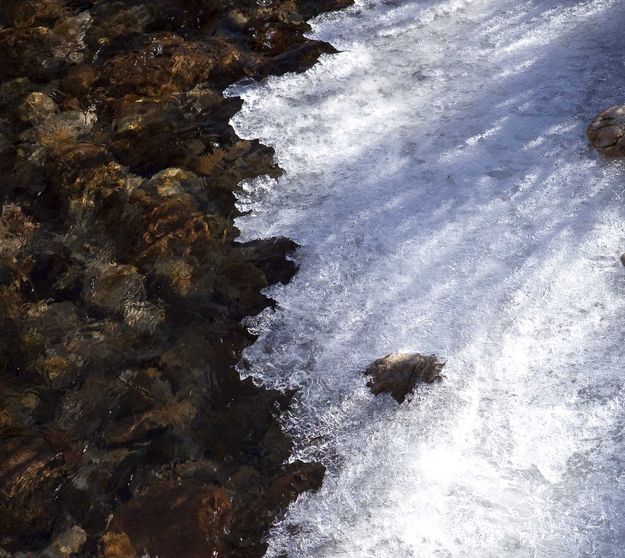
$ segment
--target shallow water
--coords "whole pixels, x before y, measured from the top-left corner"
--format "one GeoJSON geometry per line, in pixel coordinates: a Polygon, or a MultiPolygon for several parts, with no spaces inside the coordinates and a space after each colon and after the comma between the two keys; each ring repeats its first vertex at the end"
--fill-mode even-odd
{"type": "Polygon", "coordinates": [[[248,323],[261,337],[246,353],[241,372],[274,387],[301,389],[285,425],[298,441],[298,458],[321,458],[329,468],[322,490],[300,497],[272,532],[269,556],[317,557],[524,557],[623,556],[625,541],[624,341],[625,273],[617,257],[625,248],[624,166],[600,159],[586,143],[584,127],[597,111],[622,101],[625,78],[625,4],[619,1],[458,0],[417,2],[365,2],[315,21],[315,37],[330,41],[342,52],[325,58],[309,72],[230,89],[245,98],[245,106],[233,121],[238,134],[273,145],[285,174],[280,180],[260,179],[247,183],[239,205],[252,213],[238,221],[244,240],[281,234],[298,241],[300,271],[289,285],[267,290],[280,305],[248,323]],[[371,397],[361,371],[373,360],[395,350],[435,353],[447,361],[445,382],[420,388],[414,397],[399,407],[389,396],[371,397]]]}

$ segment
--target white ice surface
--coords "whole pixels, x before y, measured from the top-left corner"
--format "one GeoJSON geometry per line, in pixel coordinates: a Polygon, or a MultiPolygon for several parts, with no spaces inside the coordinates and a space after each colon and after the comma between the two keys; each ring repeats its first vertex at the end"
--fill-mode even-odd
{"type": "Polygon", "coordinates": [[[298,441],[298,458],[322,458],[329,470],[321,491],[300,497],[272,532],[269,556],[312,557],[625,557],[625,335],[625,272],[617,258],[625,248],[625,168],[618,163],[601,160],[587,144],[584,125],[601,109],[625,101],[625,3],[619,0],[471,0],[381,2],[360,0],[354,8],[315,20],[315,37],[331,41],[342,53],[324,58],[312,70],[230,90],[246,100],[233,122],[239,134],[274,146],[285,175],[277,181],[263,178],[247,183],[239,205],[252,213],[237,222],[244,240],[281,235],[298,241],[300,270],[290,284],[267,290],[279,305],[248,324],[261,337],[246,353],[242,371],[273,387],[301,389],[285,425],[298,441]],[[446,360],[446,382],[420,388],[414,398],[399,406],[386,395],[373,399],[360,372],[369,362],[392,351],[435,353],[446,360]]]}

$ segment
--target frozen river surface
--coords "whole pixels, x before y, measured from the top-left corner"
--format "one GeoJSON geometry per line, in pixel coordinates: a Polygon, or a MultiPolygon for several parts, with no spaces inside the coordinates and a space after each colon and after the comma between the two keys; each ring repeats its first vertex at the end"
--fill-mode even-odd
{"type": "Polygon", "coordinates": [[[272,531],[268,555],[311,558],[462,557],[625,557],[625,273],[617,258],[625,248],[625,171],[619,163],[601,160],[587,144],[584,128],[597,111],[625,101],[625,3],[620,0],[479,0],[360,2],[352,8],[314,21],[314,37],[329,41],[340,50],[304,74],[279,77],[230,91],[243,96],[246,104],[233,122],[239,134],[273,146],[285,175],[278,180],[260,179],[247,183],[239,204],[251,214],[238,220],[244,240],[280,235],[298,241],[300,270],[291,283],[267,291],[279,304],[249,323],[260,339],[246,352],[243,372],[271,386],[300,388],[298,398],[285,424],[296,439],[299,458],[321,458],[329,469],[321,491],[301,496],[272,531]],[[445,382],[423,387],[400,407],[389,396],[371,397],[361,371],[373,360],[396,350],[435,353],[447,362],[445,382]]]}

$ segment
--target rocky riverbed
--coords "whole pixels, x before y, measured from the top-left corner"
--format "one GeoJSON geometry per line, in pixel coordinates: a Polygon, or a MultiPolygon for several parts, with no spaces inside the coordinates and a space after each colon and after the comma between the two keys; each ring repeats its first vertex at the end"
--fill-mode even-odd
{"type": "Polygon", "coordinates": [[[242,381],[232,367],[253,339],[240,322],[272,303],[260,291],[271,283],[288,281],[296,268],[287,257],[297,246],[285,238],[237,244],[235,193],[241,180],[264,174],[279,176],[272,150],[255,141],[239,140],[228,123],[241,101],[221,96],[225,87],[241,79],[306,69],[331,46],[305,38],[307,19],[323,11],[343,8],[350,0],[211,1],[6,0],[0,8],[0,186],[0,486],[0,554],[63,556],[262,556],[265,550],[264,536],[271,523],[300,492],[319,487],[324,473],[322,465],[288,461],[292,443],[279,427],[279,414],[288,407],[290,396],[242,381]]]}

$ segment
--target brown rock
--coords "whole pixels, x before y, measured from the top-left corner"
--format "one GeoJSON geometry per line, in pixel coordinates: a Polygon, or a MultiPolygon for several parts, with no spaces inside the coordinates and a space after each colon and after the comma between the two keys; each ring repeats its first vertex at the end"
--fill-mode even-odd
{"type": "Polygon", "coordinates": [[[98,71],[92,66],[84,64],[86,65],[73,66],[63,80],[63,84],[66,90],[71,93],[77,95],[83,95],[89,92],[89,89],[98,78],[98,71]]]}
{"type": "Polygon", "coordinates": [[[202,460],[189,461],[176,465],[175,471],[178,476],[183,479],[189,479],[201,482],[205,484],[218,484],[225,477],[218,463],[209,459],[200,459],[202,460]]]}
{"type": "Polygon", "coordinates": [[[196,411],[189,401],[182,401],[173,403],[169,405],[134,416],[129,417],[114,424],[105,434],[105,440],[110,445],[117,445],[130,444],[141,441],[149,435],[162,430],[189,422],[195,416],[196,411]]]}
{"type": "Polygon", "coordinates": [[[102,541],[104,549],[103,552],[105,558],[134,558],[138,555],[129,538],[125,533],[112,533],[108,532],[103,536],[102,541]]]}
{"type": "Polygon", "coordinates": [[[145,293],[142,277],[133,266],[113,264],[106,264],[102,266],[94,266],[91,272],[91,279],[85,288],[83,296],[90,303],[112,312],[123,313],[126,303],[144,299],[145,293]]]}
{"type": "Polygon", "coordinates": [[[234,29],[241,31],[245,31],[249,24],[249,19],[242,11],[238,9],[234,9],[229,11],[226,17],[227,23],[234,29]]]}
{"type": "Polygon", "coordinates": [[[161,323],[165,320],[166,314],[164,309],[158,305],[143,301],[136,302],[130,301],[125,304],[124,311],[124,323],[139,333],[153,333],[161,323]]]}
{"type": "Polygon", "coordinates": [[[366,369],[365,374],[370,378],[367,384],[373,394],[388,393],[401,404],[407,395],[413,391],[417,382],[431,383],[443,379],[440,373],[444,365],[434,355],[426,356],[417,353],[392,353],[382,358],[377,360],[366,369]]]}
{"type": "Polygon", "coordinates": [[[67,17],[70,13],[65,0],[4,0],[2,7],[6,19],[8,24],[17,27],[26,27],[53,23],[61,17],[67,17]]]}
{"type": "Polygon", "coordinates": [[[278,509],[285,507],[290,503],[295,500],[300,493],[311,490],[316,490],[321,486],[325,473],[325,468],[322,464],[314,462],[303,462],[298,460],[286,466],[286,470],[276,477],[268,488],[266,495],[267,503],[271,508],[278,509]]]}
{"type": "Polygon", "coordinates": [[[587,137],[595,148],[604,155],[610,157],[625,156],[625,105],[612,107],[601,113],[592,121],[587,130],[587,137]]]}
{"type": "Polygon", "coordinates": [[[71,332],[78,328],[80,323],[75,305],[68,301],[50,304],[40,300],[38,303],[25,305],[23,309],[28,325],[38,332],[42,336],[50,338],[59,338],[66,332],[71,332]]]}
{"type": "Polygon", "coordinates": [[[44,550],[43,555],[44,558],[67,558],[79,552],[87,540],[87,536],[84,530],[78,526],[74,526],[69,529],[59,534],[51,544],[44,550]]]}
{"type": "Polygon", "coordinates": [[[55,49],[54,54],[58,57],[63,59],[65,63],[78,64],[83,62],[85,57],[83,52],[86,46],[85,41],[85,35],[87,30],[91,24],[92,19],[91,15],[87,10],[75,16],[64,18],[55,24],[53,28],[53,33],[61,40],[61,45],[55,49]]]}
{"type": "Polygon", "coordinates": [[[119,2],[105,2],[96,7],[97,16],[97,20],[89,31],[90,40],[99,46],[107,45],[114,40],[135,33],[141,33],[143,29],[150,21],[148,10],[145,5],[134,6],[130,8],[119,2]]]}
{"type": "Polygon", "coordinates": [[[58,109],[57,105],[51,97],[40,92],[31,92],[26,98],[20,106],[18,110],[18,115],[21,120],[25,122],[29,122],[33,124],[41,122],[51,115],[55,113],[58,109]]]}
{"type": "Polygon", "coordinates": [[[2,497],[2,513],[0,513],[0,533],[15,537],[34,536],[49,532],[55,520],[59,505],[54,495],[59,485],[60,479],[66,471],[62,459],[55,458],[56,452],[43,437],[28,437],[3,439],[0,449],[0,493],[2,497]]]}
{"type": "Polygon", "coordinates": [[[233,510],[231,498],[224,489],[216,486],[206,486],[197,482],[188,480],[155,482],[145,494],[130,501],[115,512],[111,521],[108,532],[103,538],[105,557],[121,556],[120,548],[127,552],[132,548],[139,555],[147,554],[164,558],[202,558],[221,555],[227,547],[226,538],[233,520],[233,510]]]}
{"type": "Polygon", "coordinates": [[[52,32],[48,27],[34,27],[32,28],[16,28],[0,29],[0,46],[6,61],[0,67],[0,80],[5,81],[11,78],[27,77],[36,80],[48,80],[54,78],[61,65],[61,61],[53,55],[53,51],[60,46],[61,41],[52,32]],[[46,61],[45,65],[40,62],[46,61]]]}
{"type": "Polygon", "coordinates": [[[205,45],[185,40],[174,34],[163,34],[153,39],[147,47],[128,53],[121,54],[107,62],[103,76],[117,92],[133,92],[146,95],[156,95],[188,89],[208,79],[214,64],[214,57],[205,45]]]}

